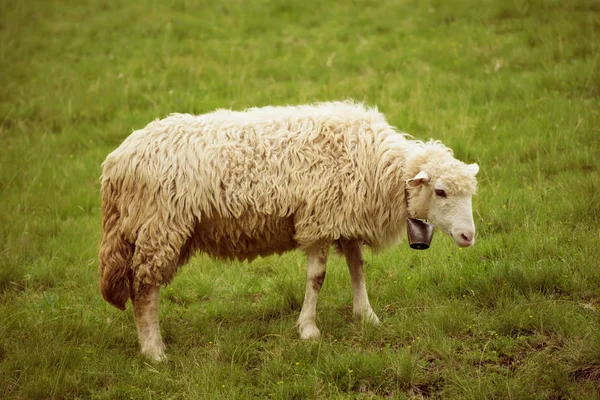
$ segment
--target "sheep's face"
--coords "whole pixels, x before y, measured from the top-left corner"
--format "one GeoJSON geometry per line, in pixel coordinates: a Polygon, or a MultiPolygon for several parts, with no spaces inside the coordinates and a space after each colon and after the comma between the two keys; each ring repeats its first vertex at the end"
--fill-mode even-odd
{"type": "Polygon", "coordinates": [[[425,166],[417,175],[407,181],[407,185],[411,193],[409,204],[409,213],[414,216],[427,219],[438,228],[450,235],[458,246],[465,247],[472,246],[475,242],[475,227],[472,212],[472,197],[475,191],[476,185],[475,177],[479,169],[477,164],[467,165],[461,162],[457,161],[444,168],[437,167],[429,169],[425,166]]]}

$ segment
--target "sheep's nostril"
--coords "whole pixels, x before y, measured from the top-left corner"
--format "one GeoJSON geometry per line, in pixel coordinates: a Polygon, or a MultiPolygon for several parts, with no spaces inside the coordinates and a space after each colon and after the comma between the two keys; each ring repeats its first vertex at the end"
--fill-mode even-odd
{"type": "Polygon", "coordinates": [[[462,232],[461,237],[462,239],[467,242],[471,242],[472,238],[472,237],[467,235],[463,233],[462,232]]]}

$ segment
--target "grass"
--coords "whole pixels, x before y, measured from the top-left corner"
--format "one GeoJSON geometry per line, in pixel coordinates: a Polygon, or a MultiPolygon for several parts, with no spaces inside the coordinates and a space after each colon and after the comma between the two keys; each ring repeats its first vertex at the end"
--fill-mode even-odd
{"type": "Polygon", "coordinates": [[[600,150],[600,7],[596,1],[511,0],[507,1],[383,1],[379,2],[261,1],[42,1],[0,2],[0,388],[0,398],[127,398],[318,398],[579,399],[600,398],[600,177],[598,158],[600,150]],[[97,251],[100,238],[99,179],[101,162],[131,131],[172,112],[202,113],[217,108],[299,103],[354,98],[380,107],[391,123],[419,138],[438,138],[454,149],[458,158],[481,165],[479,193],[473,201],[479,241],[473,249],[460,250],[438,232],[430,251],[413,252],[404,244],[379,254],[366,253],[368,284],[372,305],[384,323],[376,328],[351,321],[351,284],[342,258],[332,255],[319,304],[319,322],[324,338],[311,344],[300,341],[294,328],[304,293],[304,256],[296,252],[246,263],[222,263],[198,255],[162,293],[161,321],[170,359],[157,366],[140,357],[130,306],[124,314],[103,302],[97,288],[97,251]]]}

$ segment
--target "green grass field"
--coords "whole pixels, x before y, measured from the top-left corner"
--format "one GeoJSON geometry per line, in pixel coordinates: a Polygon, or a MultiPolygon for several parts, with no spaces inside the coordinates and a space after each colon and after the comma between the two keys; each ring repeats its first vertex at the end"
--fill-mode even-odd
{"type": "Polygon", "coordinates": [[[595,0],[323,1],[111,1],[1,0],[0,15],[0,397],[18,399],[293,398],[600,399],[600,3],[595,0]],[[379,254],[367,253],[367,283],[373,307],[383,324],[375,328],[352,321],[352,290],[343,258],[332,255],[318,307],[318,323],[324,335],[321,341],[301,342],[295,328],[305,286],[305,257],[299,252],[243,263],[223,263],[198,255],[162,293],[161,324],[169,356],[168,363],[152,364],[140,356],[131,306],[124,313],[104,303],[97,286],[97,253],[101,235],[99,181],[101,161],[134,130],[173,112],[204,113],[219,107],[241,108],[271,104],[290,104],[350,98],[378,106],[392,124],[420,139],[436,138],[453,148],[458,159],[481,164],[479,192],[474,199],[478,244],[462,251],[439,232],[430,251],[414,252],[405,243],[379,254]]]}

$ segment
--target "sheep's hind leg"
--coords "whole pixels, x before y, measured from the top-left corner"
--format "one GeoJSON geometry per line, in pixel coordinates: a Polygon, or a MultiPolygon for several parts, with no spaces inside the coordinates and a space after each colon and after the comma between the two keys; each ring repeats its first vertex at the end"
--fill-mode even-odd
{"type": "Polygon", "coordinates": [[[340,240],[341,247],[347,263],[351,277],[354,298],[353,301],[353,312],[355,316],[367,322],[378,324],[379,320],[377,316],[372,309],[368,297],[364,274],[364,260],[361,248],[358,240],[340,240]]]}
{"type": "Polygon", "coordinates": [[[300,337],[303,339],[313,339],[320,337],[320,332],[316,325],[316,307],[319,293],[324,281],[326,273],[327,252],[328,246],[314,246],[307,251],[307,278],[306,291],[304,301],[297,325],[299,330],[300,337]]]}
{"type": "Polygon", "coordinates": [[[159,306],[159,293],[160,287],[156,285],[146,285],[140,284],[134,289],[133,304],[134,313],[138,334],[142,354],[156,361],[162,361],[166,359],[165,350],[160,331],[158,316],[159,306]]]}

